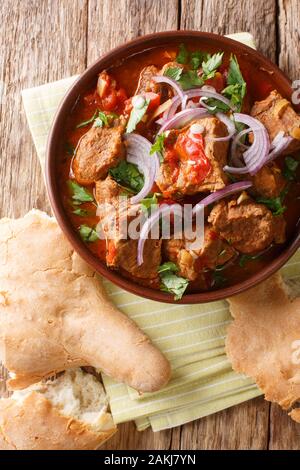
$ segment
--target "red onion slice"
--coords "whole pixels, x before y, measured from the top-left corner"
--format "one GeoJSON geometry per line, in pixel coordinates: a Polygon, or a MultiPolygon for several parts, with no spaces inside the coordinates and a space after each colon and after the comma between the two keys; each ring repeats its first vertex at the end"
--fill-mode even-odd
{"type": "Polygon", "coordinates": [[[207,137],[208,140],[215,141],[227,141],[231,139],[236,132],[236,129],[234,124],[232,120],[227,116],[223,113],[220,112],[216,113],[216,117],[222,122],[226,125],[228,131],[228,135],[223,137],[218,137],[214,138],[210,137],[207,137]]]}
{"type": "Polygon", "coordinates": [[[279,132],[272,142],[272,144],[271,144],[273,148],[271,152],[269,154],[267,160],[268,163],[274,160],[275,159],[289,146],[293,139],[291,136],[284,136],[284,132],[279,132]]]}
{"type": "Polygon", "coordinates": [[[182,89],[178,83],[174,80],[166,76],[156,76],[152,79],[157,83],[164,83],[169,85],[174,89],[176,93],[180,98],[182,106],[182,109],[185,109],[186,103],[186,97],[182,89]]]}
{"type": "Polygon", "coordinates": [[[140,192],[130,198],[130,203],[135,204],[139,202],[151,192],[153,185],[157,176],[160,164],[159,161],[159,157],[157,153],[150,155],[150,152],[152,144],[145,138],[138,134],[132,133],[123,135],[127,149],[127,155],[126,160],[131,163],[136,164],[139,170],[144,176],[144,185],[140,192]]]}
{"type": "MultiPolygon", "coordinates": [[[[222,102],[228,106],[231,110],[235,111],[236,108],[231,104],[230,100],[225,97],[221,94],[216,92],[213,87],[209,87],[203,86],[202,88],[198,88],[192,89],[185,91],[185,96],[190,99],[191,98],[201,97],[208,98],[213,98],[218,100],[222,102]]],[[[164,113],[163,118],[167,120],[174,116],[178,108],[181,103],[181,99],[180,96],[175,96],[172,100],[172,104],[168,110],[164,113]]],[[[202,102],[203,107],[209,108],[202,102]]]]}
{"type": "Polygon", "coordinates": [[[191,108],[193,109],[188,109],[181,111],[162,125],[158,132],[158,135],[167,130],[177,128],[183,127],[190,121],[194,119],[207,117],[210,116],[206,109],[200,108],[191,108]]]}
{"type": "Polygon", "coordinates": [[[211,112],[215,111],[216,107],[217,106],[209,106],[205,101],[209,98],[203,97],[201,97],[199,101],[199,103],[202,107],[206,108],[209,112],[211,112]]]}
{"type": "Polygon", "coordinates": [[[284,136],[284,131],[281,131],[276,134],[278,135],[276,135],[271,143],[270,148],[271,149],[275,148],[279,143],[284,136]]]}
{"type": "MultiPolygon", "coordinates": [[[[246,166],[240,168],[232,167],[227,165],[224,167],[224,171],[237,174],[244,174],[249,173],[252,175],[256,174],[264,165],[266,163],[270,147],[270,143],[268,133],[263,124],[258,120],[245,114],[235,112],[233,116],[235,121],[242,123],[250,127],[246,130],[253,133],[253,143],[243,154],[243,158],[246,166]]],[[[244,134],[248,132],[244,132],[244,134]]]]}
{"type": "Polygon", "coordinates": [[[145,243],[149,233],[152,227],[159,221],[160,217],[163,217],[167,215],[173,214],[182,217],[182,207],[178,204],[166,205],[168,204],[163,204],[149,217],[143,225],[140,232],[140,237],[138,241],[137,254],[137,263],[139,267],[143,262],[143,252],[145,243]]]}
{"type": "Polygon", "coordinates": [[[238,182],[227,186],[223,189],[217,191],[211,194],[203,199],[198,203],[194,206],[193,211],[194,216],[199,212],[205,207],[222,199],[228,196],[237,192],[240,192],[249,188],[252,186],[252,182],[248,181],[241,181],[243,182],[238,182]]]}

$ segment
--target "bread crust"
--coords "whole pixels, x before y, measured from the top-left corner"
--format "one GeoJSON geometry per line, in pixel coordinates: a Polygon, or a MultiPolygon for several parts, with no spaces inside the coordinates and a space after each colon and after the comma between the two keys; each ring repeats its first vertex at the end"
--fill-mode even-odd
{"type": "Polygon", "coordinates": [[[1,219],[0,224],[0,356],[6,368],[14,374],[9,383],[10,389],[20,389],[63,370],[80,366],[92,366],[101,370],[118,381],[123,382],[142,392],[152,392],[161,388],[167,383],[170,377],[170,364],[164,356],[129,318],[122,313],[109,301],[101,281],[89,267],[74,251],[62,233],[54,219],[39,211],[33,209],[25,217],[18,219],[1,219]]]}
{"type": "MultiPolygon", "coordinates": [[[[266,400],[278,403],[283,409],[287,410],[300,400],[300,380],[299,363],[293,358],[293,345],[300,340],[300,323],[299,319],[300,303],[300,298],[291,299],[287,287],[279,273],[277,273],[259,285],[243,293],[229,299],[230,310],[234,320],[228,329],[228,334],[226,340],[226,351],[234,370],[253,377],[260,389],[264,392],[266,400]]],[[[298,408],[292,410],[291,417],[296,420],[300,419],[298,408]]]]}
{"type": "Polygon", "coordinates": [[[95,450],[98,448],[118,430],[113,423],[109,413],[103,413],[103,431],[96,432],[91,427],[75,418],[65,416],[60,413],[58,409],[54,407],[50,401],[37,392],[33,391],[23,401],[18,401],[9,398],[0,400],[0,450],[95,450]]]}

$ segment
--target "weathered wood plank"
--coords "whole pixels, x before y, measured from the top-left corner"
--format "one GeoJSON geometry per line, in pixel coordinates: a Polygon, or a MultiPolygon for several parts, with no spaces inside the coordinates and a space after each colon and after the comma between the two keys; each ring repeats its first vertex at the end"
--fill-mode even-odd
{"type": "MultiPolygon", "coordinates": [[[[95,60],[105,52],[116,46],[141,35],[157,31],[177,29],[178,15],[178,0],[117,0],[105,1],[89,0],[88,31],[88,47],[87,56],[89,64],[95,60]]],[[[127,423],[119,427],[119,431],[115,438],[108,442],[104,448],[111,449],[167,449],[171,447],[179,448],[179,441],[180,429],[167,431],[154,434],[150,429],[140,433],[136,430],[133,423],[127,423]]]]}
{"type": "Polygon", "coordinates": [[[268,408],[262,398],[258,398],[250,401],[211,416],[196,421],[183,426],[181,436],[181,449],[202,449],[206,450],[210,449],[221,450],[251,449],[266,449],[268,442],[268,408]]]}
{"type": "Polygon", "coordinates": [[[276,58],[276,0],[251,0],[224,0],[221,2],[218,0],[182,0],[181,29],[191,29],[214,32],[220,34],[231,34],[237,32],[246,31],[252,33],[257,43],[259,50],[273,60],[276,58]]]}
{"type": "Polygon", "coordinates": [[[126,423],[119,426],[118,433],[101,448],[104,449],[111,450],[115,449],[122,450],[128,449],[133,450],[149,450],[153,449],[157,450],[178,449],[180,448],[180,427],[171,430],[153,433],[151,429],[148,429],[142,432],[138,432],[135,427],[134,423],[126,423]]]}
{"type": "Polygon", "coordinates": [[[89,0],[88,41],[88,64],[95,60],[105,52],[114,47],[138,36],[154,32],[166,30],[173,30],[177,28],[178,8],[178,0],[115,0],[105,1],[89,0]]]}
{"type": "Polygon", "coordinates": [[[299,32],[300,10],[300,4],[298,0],[279,0],[279,17],[278,21],[279,37],[279,65],[287,74],[292,79],[300,79],[300,40],[299,32]]]}
{"type": "Polygon", "coordinates": [[[1,158],[0,173],[0,216],[18,216],[23,214],[33,206],[44,209],[49,209],[46,193],[38,160],[32,144],[21,101],[20,93],[22,89],[65,77],[82,71],[85,67],[86,55],[86,40],[87,0],[76,0],[70,9],[70,3],[66,0],[23,1],[19,0],[14,1],[4,0],[0,5],[1,32],[0,37],[0,80],[4,85],[5,89],[1,107],[0,139],[0,154],[1,158]]]}
{"type": "Polygon", "coordinates": [[[300,450],[300,424],[295,423],[288,415],[287,412],[282,410],[278,405],[273,404],[271,405],[270,420],[270,428],[269,449],[274,450],[300,450]]]}

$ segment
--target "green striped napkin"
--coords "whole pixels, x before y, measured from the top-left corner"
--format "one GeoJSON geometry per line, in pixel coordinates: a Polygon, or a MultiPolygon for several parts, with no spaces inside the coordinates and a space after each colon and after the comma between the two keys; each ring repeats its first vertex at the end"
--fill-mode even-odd
{"type": "MultiPolygon", "coordinates": [[[[134,390],[103,375],[103,380],[110,399],[111,410],[116,424],[134,419],[140,431],[150,426],[155,431],[177,426],[224,409],[262,394],[250,379],[233,372],[224,351],[224,341],[227,327],[231,319],[226,301],[195,305],[169,305],[148,300],[126,292],[103,278],[104,284],[111,299],[120,309],[134,320],[170,360],[173,373],[171,381],[164,390],[156,393],[140,395],[134,390]]],[[[62,98],[77,77],[73,77],[22,91],[24,106],[29,126],[39,158],[44,168],[46,142],[53,116],[62,98]]],[[[288,277],[300,277],[300,252],[283,268],[288,277]]],[[[231,37],[254,47],[252,35],[246,33],[239,33],[231,37]]]]}

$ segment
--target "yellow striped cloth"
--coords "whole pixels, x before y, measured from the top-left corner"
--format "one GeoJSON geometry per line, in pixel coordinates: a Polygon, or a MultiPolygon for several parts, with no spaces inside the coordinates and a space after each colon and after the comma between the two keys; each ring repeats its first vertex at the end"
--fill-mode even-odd
{"type": "MultiPolygon", "coordinates": [[[[224,341],[227,327],[231,319],[226,301],[195,305],[169,305],[144,299],[127,292],[107,281],[103,280],[109,296],[114,303],[137,323],[170,360],[173,373],[171,382],[165,389],[157,393],[140,395],[135,391],[123,384],[117,383],[108,377],[102,376],[110,400],[111,410],[116,423],[134,420],[141,431],[149,426],[155,431],[176,426],[216,412],[262,394],[249,378],[244,377],[233,372],[224,351],[224,341]]],[[[77,77],[73,77],[22,91],[24,106],[29,126],[40,161],[44,165],[46,142],[50,126],[55,112],[63,96],[77,77]]],[[[300,252],[283,268],[288,277],[300,277],[300,252]]],[[[252,36],[247,33],[240,33],[231,36],[254,47],[252,36]]]]}

